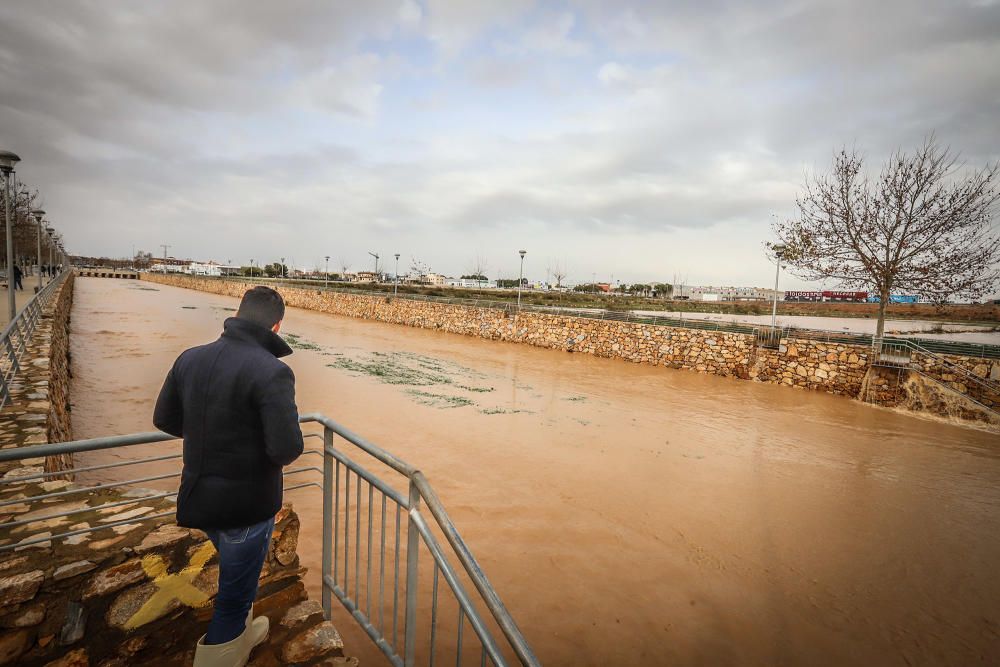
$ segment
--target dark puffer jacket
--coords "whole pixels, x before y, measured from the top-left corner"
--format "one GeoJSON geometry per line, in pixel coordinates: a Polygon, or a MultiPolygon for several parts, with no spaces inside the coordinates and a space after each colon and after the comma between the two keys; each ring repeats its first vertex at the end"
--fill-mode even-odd
{"type": "Polygon", "coordinates": [[[153,421],[157,428],[183,439],[183,469],[177,504],[177,523],[182,526],[205,529],[226,529],[248,526],[275,515],[282,504],[282,467],[294,461],[304,449],[294,396],[294,376],[290,368],[278,359],[293,352],[276,333],[246,320],[231,317],[225,321],[224,332],[216,342],[186,350],[177,359],[166,378],[155,406],[153,421]]]}

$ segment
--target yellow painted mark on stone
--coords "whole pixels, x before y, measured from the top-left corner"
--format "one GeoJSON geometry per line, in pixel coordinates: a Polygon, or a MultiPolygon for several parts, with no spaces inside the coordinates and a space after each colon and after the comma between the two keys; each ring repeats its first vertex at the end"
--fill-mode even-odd
{"type": "Polygon", "coordinates": [[[168,573],[168,566],[161,556],[152,553],[142,558],[141,564],[144,571],[152,579],[157,590],[125,624],[125,630],[131,630],[157,619],[165,613],[166,609],[175,599],[190,607],[203,607],[209,603],[209,596],[191,583],[200,574],[216,550],[211,542],[206,541],[193,555],[188,565],[178,572],[172,574],[168,573]]]}

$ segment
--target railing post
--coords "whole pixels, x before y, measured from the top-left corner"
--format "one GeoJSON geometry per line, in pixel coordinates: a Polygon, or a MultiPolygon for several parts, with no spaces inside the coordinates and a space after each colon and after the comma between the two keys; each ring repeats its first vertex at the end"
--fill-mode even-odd
{"type": "Polygon", "coordinates": [[[420,493],[413,478],[420,472],[416,472],[410,477],[407,537],[407,551],[406,580],[404,654],[404,667],[413,667],[415,663],[416,621],[416,613],[418,578],[418,565],[419,533],[412,514],[419,511],[420,503],[420,493]]]}
{"type": "Polygon", "coordinates": [[[322,603],[324,615],[327,620],[331,620],[332,608],[332,592],[327,582],[327,578],[331,576],[332,564],[332,502],[333,496],[338,490],[333,488],[333,458],[326,450],[332,447],[333,432],[328,427],[324,426],[323,450],[323,488],[322,541],[322,571],[321,575],[322,589],[322,603]]]}

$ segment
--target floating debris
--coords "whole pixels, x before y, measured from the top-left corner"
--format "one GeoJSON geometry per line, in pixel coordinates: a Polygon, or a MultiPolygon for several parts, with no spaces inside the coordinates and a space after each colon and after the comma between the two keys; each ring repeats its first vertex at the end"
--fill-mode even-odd
{"type": "Polygon", "coordinates": [[[483,414],[489,415],[502,414],[516,414],[520,413],[529,414],[534,414],[534,411],[521,409],[508,409],[500,407],[493,407],[489,408],[485,408],[479,411],[483,414]]]}
{"type": "Polygon", "coordinates": [[[301,350],[307,350],[320,351],[322,348],[318,345],[310,341],[303,339],[297,335],[293,334],[285,334],[283,337],[285,341],[292,349],[301,350]]]}
{"type": "Polygon", "coordinates": [[[466,398],[459,396],[452,396],[413,389],[408,389],[407,393],[415,398],[420,404],[443,409],[448,408],[464,407],[470,405],[474,405],[474,402],[466,398]]]}

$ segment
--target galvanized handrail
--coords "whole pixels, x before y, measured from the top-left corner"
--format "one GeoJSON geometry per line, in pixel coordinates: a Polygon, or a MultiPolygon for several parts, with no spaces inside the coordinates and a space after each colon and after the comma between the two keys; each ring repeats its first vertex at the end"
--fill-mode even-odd
{"type": "MultiPolygon", "coordinates": [[[[912,356],[916,355],[928,359],[943,370],[950,374],[962,377],[966,382],[977,385],[989,393],[1000,395],[1000,384],[977,375],[968,369],[937,354],[908,339],[882,338],[873,339],[873,349],[880,360],[886,350],[893,351],[906,351],[904,365],[915,370],[922,370],[924,365],[913,361],[912,356]]],[[[890,365],[900,365],[891,362],[890,365]]]]}
{"type": "MultiPolygon", "coordinates": [[[[288,490],[314,486],[323,490],[322,561],[322,604],[326,617],[330,619],[334,595],[395,666],[410,667],[416,664],[418,619],[419,551],[422,543],[431,555],[433,568],[433,594],[428,624],[430,635],[430,661],[433,665],[439,626],[439,574],[443,577],[458,606],[456,655],[461,660],[466,619],[480,643],[480,664],[509,665],[506,651],[512,652],[521,665],[537,666],[541,664],[463,539],[427,478],[415,467],[323,415],[300,414],[299,422],[322,425],[323,450],[308,450],[304,453],[323,456],[323,469],[313,466],[285,469],[285,475],[313,472],[322,474],[322,484],[308,481],[284,487],[288,490]],[[407,479],[409,488],[406,496],[333,445],[335,435],[407,479]],[[386,601],[387,507],[395,502],[395,536],[390,555],[395,554],[391,612],[386,601]],[[373,607],[374,519],[376,492],[381,495],[381,526],[379,536],[377,608],[373,607]],[[366,557],[362,567],[362,486],[367,486],[366,557]],[[398,642],[400,573],[404,589],[404,636],[402,645],[398,642]],[[401,513],[406,511],[405,564],[401,571],[401,513]],[[486,621],[491,617],[505,639],[506,652],[486,621]],[[472,583],[477,595],[473,597],[462,582],[463,577],[472,583]],[[356,477],[352,518],[351,477],[356,477]],[[438,540],[434,528],[445,537],[444,545],[438,540]],[[392,626],[391,633],[385,618],[389,614],[392,626]],[[489,614],[480,612],[480,605],[485,606],[489,614]]],[[[0,450],[0,463],[176,440],[160,431],[0,450]]],[[[52,519],[176,496],[176,491],[141,494],[90,507],[66,510],[0,524],[0,531],[52,519]]],[[[172,510],[24,540],[0,546],[0,553],[122,525],[128,525],[171,516],[172,510]]],[[[37,496],[0,502],[0,506],[78,494],[111,487],[128,486],[178,477],[179,471],[49,492],[37,496]]],[[[63,474],[67,471],[32,473],[0,479],[0,486],[63,474]]],[[[141,464],[179,458],[178,454],[159,454],[127,462],[141,464]]],[[[126,463],[88,465],[79,471],[118,467],[126,463]]],[[[305,438],[319,438],[317,433],[305,433],[305,438]]]]}
{"type": "MultiPolygon", "coordinates": [[[[67,267],[57,276],[53,278],[24,305],[16,314],[13,320],[7,324],[0,335],[0,410],[4,407],[10,399],[12,385],[21,369],[20,361],[34,332],[36,326],[51,297],[71,270],[67,267]]],[[[13,288],[8,284],[8,289],[13,288]]]]}

